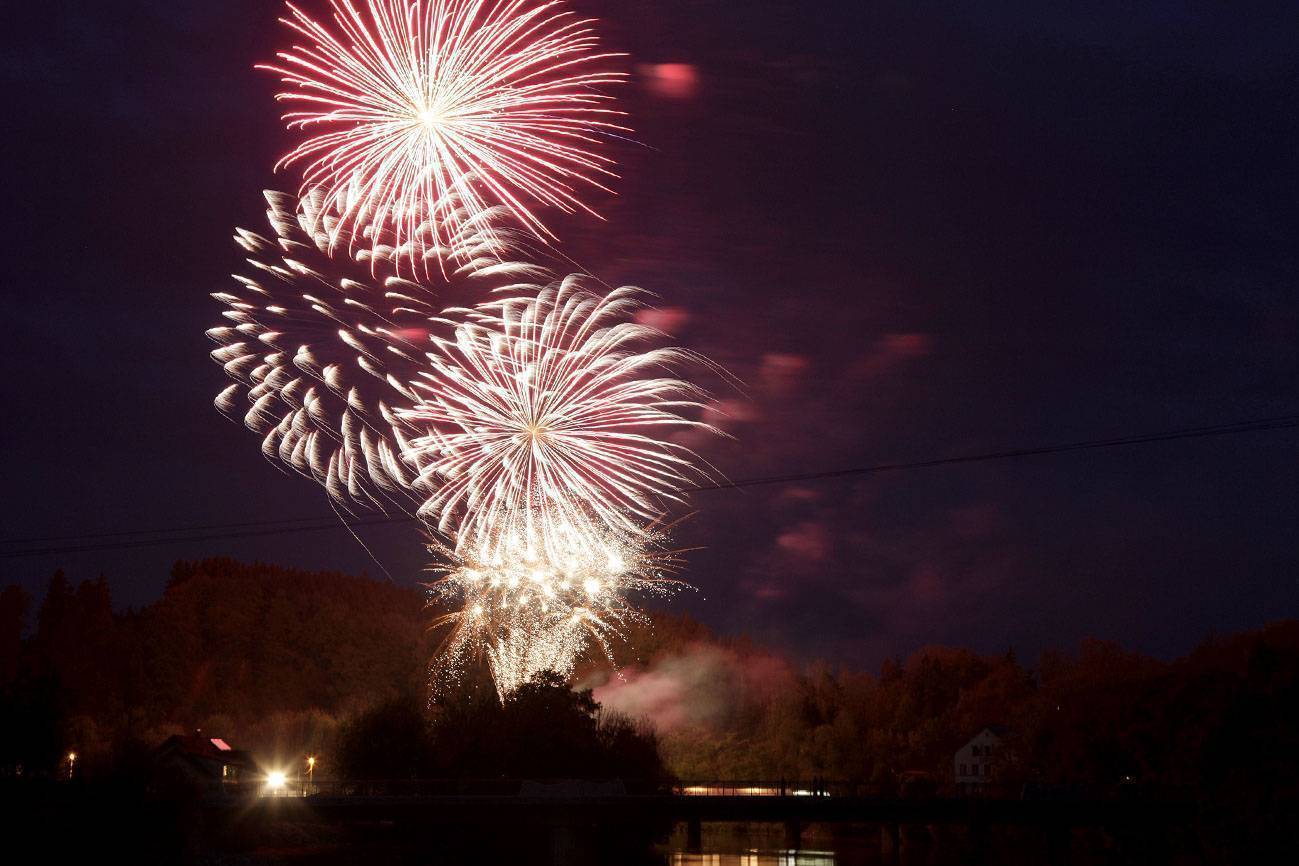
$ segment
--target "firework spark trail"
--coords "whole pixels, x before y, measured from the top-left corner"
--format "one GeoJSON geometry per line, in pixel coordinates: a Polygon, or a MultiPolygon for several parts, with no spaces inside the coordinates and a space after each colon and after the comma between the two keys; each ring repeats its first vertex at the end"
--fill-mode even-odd
{"type": "MultiPolygon", "coordinates": [[[[210,354],[234,381],[219,394],[215,404],[227,415],[242,413],[244,425],[263,437],[262,452],[270,459],[322,483],[337,503],[416,510],[422,500],[409,489],[417,476],[402,458],[408,430],[394,410],[417,399],[408,384],[423,361],[431,328],[442,327],[435,292],[420,284],[394,276],[375,281],[370,275],[371,250],[360,251],[355,259],[328,255],[329,238],[314,226],[321,222],[319,196],[310,196],[300,204],[291,196],[267,191],[268,218],[275,240],[241,229],[235,239],[248,254],[253,275],[235,277],[239,286],[212,296],[223,304],[226,324],[206,332],[220,346],[210,354]]],[[[464,280],[486,280],[492,285],[545,271],[502,262],[503,249],[469,223],[446,248],[449,259],[459,262],[464,280]]]]}
{"type": "Polygon", "coordinates": [[[435,599],[457,609],[437,620],[433,626],[449,626],[434,673],[435,688],[451,684],[470,659],[486,658],[501,699],[537,673],[551,669],[567,677],[592,644],[612,663],[612,643],[627,624],[646,620],[629,600],[632,595],[666,597],[685,585],[669,576],[679,563],[676,554],[661,550],[662,537],[650,530],[639,543],[628,543],[593,527],[562,524],[554,527],[559,560],[537,554],[526,540],[526,532],[509,532],[488,561],[462,556],[449,547],[435,543],[429,548],[446,566],[440,570],[444,576],[429,586],[435,599]]]}
{"type": "Polygon", "coordinates": [[[427,425],[428,433],[410,439],[404,456],[417,467],[430,496],[419,512],[442,531],[455,533],[457,552],[489,560],[513,533],[521,533],[526,548],[534,555],[561,558],[563,542],[554,527],[586,525],[621,538],[634,539],[671,504],[684,501],[676,489],[698,478],[695,454],[662,434],[692,428],[714,429],[686,415],[705,406],[705,393],[667,371],[698,357],[678,348],[643,348],[659,333],[630,319],[640,304],[638,290],[624,287],[599,296],[584,288],[582,277],[570,276],[527,297],[514,297],[451,313],[466,317],[451,339],[439,338],[412,387],[420,399],[414,407],[397,411],[398,418],[412,427],[427,425]]]}
{"type": "Polygon", "coordinates": [[[443,313],[457,324],[453,338],[438,338],[413,386],[421,402],[397,414],[412,427],[429,426],[427,434],[412,438],[404,456],[420,470],[419,487],[429,495],[419,514],[453,539],[432,549],[448,566],[432,588],[436,599],[457,609],[435,624],[451,627],[435,671],[434,683],[451,681],[469,658],[486,658],[501,698],[542,670],[571,675],[577,660],[596,647],[612,662],[611,644],[627,624],[645,619],[630,601],[633,595],[668,595],[684,584],[669,577],[678,558],[663,549],[667,529],[657,525],[666,503],[682,502],[679,487],[698,476],[692,451],[664,439],[660,432],[712,427],[687,417],[705,405],[706,394],[669,371],[699,358],[683,350],[653,347],[663,335],[634,321],[642,292],[625,286],[599,295],[578,275],[541,287],[518,287],[524,294],[443,313]]]}
{"type": "Polygon", "coordinates": [[[615,122],[622,114],[599,88],[624,82],[626,74],[601,68],[617,54],[599,52],[591,20],[577,18],[557,1],[502,0],[331,0],[334,28],[318,22],[290,3],[284,23],[308,41],[278,55],[280,65],[263,65],[291,87],[276,96],[294,107],[282,117],[289,128],[310,134],[280,161],[280,167],[302,163],[305,190],[318,189],[340,217],[330,233],[331,248],[388,233],[413,266],[437,255],[444,239],[457,233],[458,224],[500,204],[537,238],[553,237],[533,208],[549,205],[567,213],[592,210],[577,197],[581,186],[607,190],[602,179],[614,178],[611,159],[592,150],[605,135],[627,130],[615,122]]]}
{"type": "Polygon", "coordinates": [[[273,240],[240,229],[237,238],[257,272],[217,295],[228,323],[207,332],[220,346],[211,354],[234,381],[216,399],[223,412],[241,412],[269,459],[320,482],[338,505],[413,510],[440,538],[429,546],[442,564],[432,597],[457,609],[440,618],[450,628],[436,669],[451,680],[469,657],[487,659],[502,698],[542,669],[571,674],[578,659],[593,646],[612,659],[610,645],[627,623],[643,619],[631,597],[674,592],[676,555],[665,550],[666,530],[656,522],[700,475],[695,454],[667,436],[708,425],[694,419],[708,398],[673,371],[700,358],[682,349],[651,347],[661,334],[633,321],[642,298],[637,289],[595,290],[589,277],[571,276],[553,284],[546,269],[516,262],[530,246],[546,250],[552,237],[538,211],[593,212],[580,197],[616,176],[598,145],[625,129],[603,88],[623,82],[586,19],[577,17],[558,0],[330,0],[332,16],[321,23],[290,2],[283,22],[302,39],[265,68],[280,75],[287,128],[302,135],[277,167],[300,166],[303,180],[296,197],[268,193],[273,240]],[[441,309],[433,281],[474,280],[501,298],[467,308],[441,309]]]}
{"type": "Polygon", "coordinates": [[[446,249],[470,285],[505,292],[505,297],[468,308],[441,309],[434,291],[409,279],[371,277],[373,249],[331,258],[322,198],[266,193],[273,240],[241,229],[236,236],[254,270],[233,290],[217,293],[227,323],[208,332],[220,346],[212,354],[234,381],[216,400],[228,415],[242,410],[244,423],[262,437],[265,456],[321,483],[338,504],[418,512],[446,534],[449,544],[433,544],[444,574],[432,587],[436,600],[457,608],[439,621],[451,628],[435,666],[441,686],[452,683],[468,658],[485,658],[502,697],[541,670],[571,673],[577,661],[594,648],[607,657],[626,624],[643,620],[630,597],[667,594],[684,585],[669,577],[676,556],[662,551],[666,533],[655,522],[684,480],[694,477],[691,452],[651,435],[659,429],[706,427],[686,417],[703,405],[703,392],[665,373],[694,355],[679,349],[644,348],[663,335],[634,321],[642,293],[626,287],[599,295],[581,275],[537,285],[542,268],[503,261],[504,246],[468,225],[446,249]]]}

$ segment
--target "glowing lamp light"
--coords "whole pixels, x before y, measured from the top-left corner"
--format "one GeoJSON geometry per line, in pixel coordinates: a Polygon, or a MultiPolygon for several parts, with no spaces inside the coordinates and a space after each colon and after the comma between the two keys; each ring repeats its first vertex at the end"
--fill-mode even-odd
{"type": "Polygon", "coordinates": [[[282,771],[273,771],[267,774],[266,782],[269,789],[276,790],[283,789],[286,784],[286,774],[282,771]]]}

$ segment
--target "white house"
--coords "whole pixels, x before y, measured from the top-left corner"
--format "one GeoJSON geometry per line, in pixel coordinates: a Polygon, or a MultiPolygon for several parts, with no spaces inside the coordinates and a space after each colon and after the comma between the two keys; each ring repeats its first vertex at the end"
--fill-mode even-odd
{"type": "Polygon", "coordinates": [[[1000,759],[1006,730],[999,726],[985,727],[954,754],[954,778],[959,791],[976,791],[990,783],[1000,759]]]}

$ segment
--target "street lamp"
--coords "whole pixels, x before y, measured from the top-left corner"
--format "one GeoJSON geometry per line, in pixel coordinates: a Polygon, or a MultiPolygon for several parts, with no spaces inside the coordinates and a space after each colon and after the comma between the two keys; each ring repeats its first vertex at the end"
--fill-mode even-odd
{"type": "Polygon", "coordinates": [[[75,764],[78,755],[74,752],[69,752],[67,757],[68,763],[68,778],[70,781],[73,777],[75,764]]]}
{"type": "Polygon", "coordinates": [[[307,760],[308,778],[308,793],[314,793],[314,768],[316,761],[315,756],[308,756],[307,760]]]}

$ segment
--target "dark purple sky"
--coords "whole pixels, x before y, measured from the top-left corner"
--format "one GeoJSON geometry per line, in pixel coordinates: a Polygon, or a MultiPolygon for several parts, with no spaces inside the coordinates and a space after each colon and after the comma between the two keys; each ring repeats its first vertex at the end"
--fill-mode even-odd
{"type": "MultiPolygon", "coordinates": [[[[560,221],[565,251],[604,278],[657,290],[679,342],[713,356],[746,382],[745,393],[723,392],[735,441],[708,445],[707,455],[734,480],[1299,413],[1299,182],[1294,165],[1299,124],[1299,8],[1293,4],[1145,3],[967,3],[624,0],[576,4],[603,17],[607,42],[630,53],[636,81],[622,93],[641,146],[620,145],[619,198],[593,201],[609,219],[560,221]],[[687,99],[655,92],[652,63],[691,63],[700,81],[687,99]]],[[[294,184],[270,168],[286,147],[269,76],[251,69],[281,45],[277,0],[174,1],[29,5],[4,35],[6,259],[2,450],[4,540],[329,514],[320,490],[263,462],[254,439],[210,407],[223,375],[206,357],[215,301],[241,260],[229,237],[235,225],[261,230],[262,188],[294,184]]],[[[934,641],[1031,654],[1093,634],[1157,653],[1179,652],[1206,635],[1299,614],[1299,433],[1287,431],[703,495],[681,541],[700,545],[685,576],[700,589],[677,604],[725,632],[743,632],[798,653],[869,665],[934,641]]],[[[0,560],[0,579],[39,589],[56,565],[78,578],[108,574],[118,603],[140,605],[158,596],[171,561],[221,553],[313,568],[377,571],[344,531],[0,560]]],[[[417,581],[425,556],[409,526],[364,535],[398,580],[417,581]]]]}

